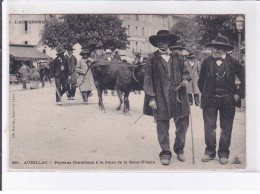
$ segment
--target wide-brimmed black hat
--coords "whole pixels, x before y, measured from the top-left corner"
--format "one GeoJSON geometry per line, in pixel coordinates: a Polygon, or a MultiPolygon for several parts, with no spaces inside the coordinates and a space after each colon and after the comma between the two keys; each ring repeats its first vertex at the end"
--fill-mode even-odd
{"type": "Polygon", "coordinates": [[[185,57],[188,59],[193,59],[197,58],[194,53],[191,53],[185,57]]]}
{"type": "Polygon", "coordinates": [[[68,45],[70,46],[67,46],[66,50],[69,51],[75,50],[75,48],[74,50],[72,45],[68,45]]]}
{"type": "Polygon", "coordinates": [[[137,57],[141,57],[141,53],[139,52],[134,55],[137,57]]]}
{"type": "Polygon", "coordinates": [[[149,41],[154,47],[158,47],[158,42],[165,41],[170,41],[169,46],[171,46],[176,43],[177,39],[177,36],[176,35],[171,33],[167,30],[161,30],[157,32],[157,35],[153,35],[149,37],[149,41]]]}
{"type": "Polygon", "coordinates": [[[80,53],[81,57],[82,56],[85,54],[91,54],[91,51],[88,49],[82,49],[82,51],[80,53]]]}
{"type": "Polygon", "coordinates": [[[182,50],[186,49],[185,45],[179,42],[176,42],[175,44],[169,47],[171,50],[182,50]]]}
{"type": "Polygon", "coordinates": [[[59,48],[58,46],[56,50],[57,54],[56,55],[63,53],[65,53],[65,52],[64,48],[60,46],[59,48]]]}
{"type": "Polygon", "coordinates": [[[229,43],[229,39],[227,37],[223,36],[218,36],[215,40],[211,40],[213,41],[207,45],[213,47],[214,47],[214,46],[226,48],[228,50],[232,50],[235,48],[229,43]]]}

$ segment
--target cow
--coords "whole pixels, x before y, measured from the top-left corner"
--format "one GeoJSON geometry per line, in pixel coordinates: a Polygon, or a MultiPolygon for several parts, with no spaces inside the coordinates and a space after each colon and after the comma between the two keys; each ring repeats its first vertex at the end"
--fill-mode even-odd
{"type": "Polygon", "coordinates": [[[102,112],[106,112],[103,102],[102,94],[104,89],[116,90],[120,102],[116,110],[120,110],[123,103],[124,103],[123,109],[123,113],[129,115],[130,106],[129,103],[129,98],[128,100],[129,95],[132,90],[143,90],[144,72],[144,65],[131,65],[125,62],[120,61],[114,62],[111,64],[107,64],[107,62],[103,62],[102,60],[98,60],[92,64],[91,69],[95,83],[98,92],[99,102],[99,107],[102,112]]]}

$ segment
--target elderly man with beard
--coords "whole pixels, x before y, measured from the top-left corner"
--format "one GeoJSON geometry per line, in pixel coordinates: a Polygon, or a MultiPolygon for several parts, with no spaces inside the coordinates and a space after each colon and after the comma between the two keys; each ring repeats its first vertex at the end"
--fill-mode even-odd
{"type": "Polygon", "coordinates": [[[202,64],[198,85],[201,93],[201,108],[203,109],[204,127],[206,148],[204,156],[202,158],[203,163],[214,159],[216,155],[216,126],[218,111],[220,115],[220,126],[221,130],[218,153],[220,164],[227,165],[230,152],[229,148],[231,143],[231,136],[236,106],[241,106],[241,98],[245,97],[245,75],[244,69],[239,62],[226,53],[234,48],[229,42],[228,38],[224,36],[219,36],[209,44],[207,45],[212,47],[212,55],[205,59],[202,64]],[[241,82],[239,89],[238,90],[235,84],[235,76],[237,76],[241,82]]]}
{"type": "Polygon", "coordinates": [[[182,162],[185,162],[184,150],[186,134],[189,124],[189,116],[190,112],[186,89],[188,82],[191,78],[183,62],[183,57],[176,53],[170,53],[169,47],[175,44],[177,40],[177,36],[175,34],[171,34],[168,30],[160,30],[157,34],[149,37],[149,40],[152,45],[159,49],[152,54],[151,54],[146,64],[144,82],[145,101],[144,104],[144,114],[154,116],[157,124],[157,133],[160,146],[162,150],[159,155],[160,160],[162,165],[169,165],[172,154],[170,147],[169,132],[169,120],[173,117],[176,128],[176,136],[173,150],[177,155],[177,159],[182,162]]]}

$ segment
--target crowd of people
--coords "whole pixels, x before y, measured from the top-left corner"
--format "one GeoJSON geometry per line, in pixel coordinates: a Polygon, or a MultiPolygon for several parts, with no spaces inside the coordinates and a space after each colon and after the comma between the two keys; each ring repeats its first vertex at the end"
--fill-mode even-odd
{"type": "Polygon", "coordinates": [[[39,88],[39,83],[42,82],[42,87],[44,87],[46,79],[47,81],[48,79],[51,84],[51,80],[48,72],[49,72],[49,67],[46,61],[39,61],[37,64],[37,66],[33,66],[30,68],[25,62],[21,61],[21,67],[19,68],[20,80],[22,82],[22,86],[23,90],[27,90],[27,84],[30,83],[30,89],[35,89],[39,88]]]}
{"type": "Polygon", "coordinates": [[[181,53],[182,47],[174,48],[177,41],[177,36],[166,30],[160,30],[157,34],[149,37],[149,41],[153,46],[159,48],[149,58],[146,64],[144,82],[145,101],[144,104],[144,114],[149,115],[154,117],[157,124],[157,133],[160,146],[162,150],[159,155],[160,160],[162,165],[169,165],[172,155],[170,146],[169,127],[169,120],[173,118],[176,128],[176,135],[173,149],[176,154],[179,161],[184,162],[185,160],[184,150],[186,133],[189,125],[190,108],[189,105],[193,100],[192,94],[194,94],[195,104],[201,106],[204,122],[204,126],[205,142],[206,146],[204,154],[201,159],[202,162],[208,162],[214,159],[218,153],[220,164],[227,165],[230,152],[231,137],[236,107],[241,107],[241,101],[245,96],[245,70],[242,64],[228,54],[234,48],[229,42],[228,38],[224,36],[218,36],[207,45],[212,49],[211,55],[203,60],[201,66],[195,62],[196,57],[192,53],[187,56],[187,61],[184,63],[184,58],[181,53]],[[218,112],[220,116],[220,126],[221,130],[219,144],[218,152],[216,152],[216,133],[218,112]],[[237,88],[236,81],[236,77],[240,80],[240,84],[237,88]],[[198,96],[201,92],[201,103],[198,96]]]}
{"type": "MultiPolygon", "coordinates": [[[[186,133],[189,126],[190,114],[190,105],[194,104],[202,108],[204,122],[205,140],[206,148],[201,162],[208,162],[214,159],[218,153],[220,164],[227,164],[230,152],[231,136],[236,106],[241,108],[241,101],[245,96],[245,90],[244,48],[242,48],[242,64],[228,54],[235,48],[229,42],[228,38],[224,36],[218,36],[207,45],[212,49],[211,55],[203,60],[202,64],[197,60],[197,56],[190,50],[187,56],[183,54],[186,48],[177,41],[177,36],[166,30],[160,30],[157,34],[149,37],[149,42],[158,49],[147,58],[143,58],[140,53],[136,53],[134,62],[131,65],[136,66],[145,64],[145,72],[143,89],[145,93],[144,104],[144,114],[153,116],[157,124],[157,132],[159,144],[162,150],[159,155],[160,160],[163,165],[169,165],[172,155],[170,146],[169,129],[169,121],[173,118],[176,128],[176,136],[173,150],[177,155],[178,161],[185,162],[184,150],[186,133]],[[220,115],[220,122],[221,132],[218,152],[216,152],[216,126],[218,111],[220,115]],[[240,84],[238,88],[236,83],[238,77],[240,84]]],[[[76,89],[78,87],[83,99],[84,103],[87,103],[95,84],[91,70],[92,65],[95,61],[91,56],[92,52],[88,49],[82,49],[80,53],[81,59],[78,60],[73,54],[73,48],[72,46],[65,50],[62,46],[57,48],[57,56],[50,64],[50,70],[51,76],[55,78],[56,92],[56,99],[57,105],[62,105],[62,98],[63,94],[67,93],[68,100],[74,100],[76,89]],[[68,54],[65,55],[66,50],[68,54]]],[[[33,72],[35,79],[42,77],[23,64],[19,71],[22,75],[23,88],[26,89],[26,83],[31,72],[33,72]]],[[[121,60],[119,53],[107,49],[102,63],[115,63],[121,60]]],[[[114,95],[113,89],[111,94],[114,95]]]]}

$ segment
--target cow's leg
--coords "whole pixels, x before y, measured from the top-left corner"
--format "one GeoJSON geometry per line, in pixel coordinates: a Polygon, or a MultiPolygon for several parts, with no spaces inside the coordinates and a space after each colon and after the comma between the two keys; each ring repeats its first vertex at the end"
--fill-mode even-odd
{"type": "Polygon", "coordinates": [[[120,110],[122,105],[123,101],[122,97],[123,93],[121,90],[117,89],[116,90],[120,103],[116,110],[120,110]]]}
{"type": "Polygon", "coordinates": [[[105,108],[103,104],[103,100],[102,95],[103,89],[99,86],[97,86],[98,95],[99,101],[99,107],[101,111],[105,113],[105,111],[106,113],[105,108]]]}
{"type": "Polygon", "coordinates": [[[124,114],[130,115],[129,110],[130,110],[129,99],[128,99],[130,91],[128,91],[124,93],[124,109],[123,110],[124,114]]]}

